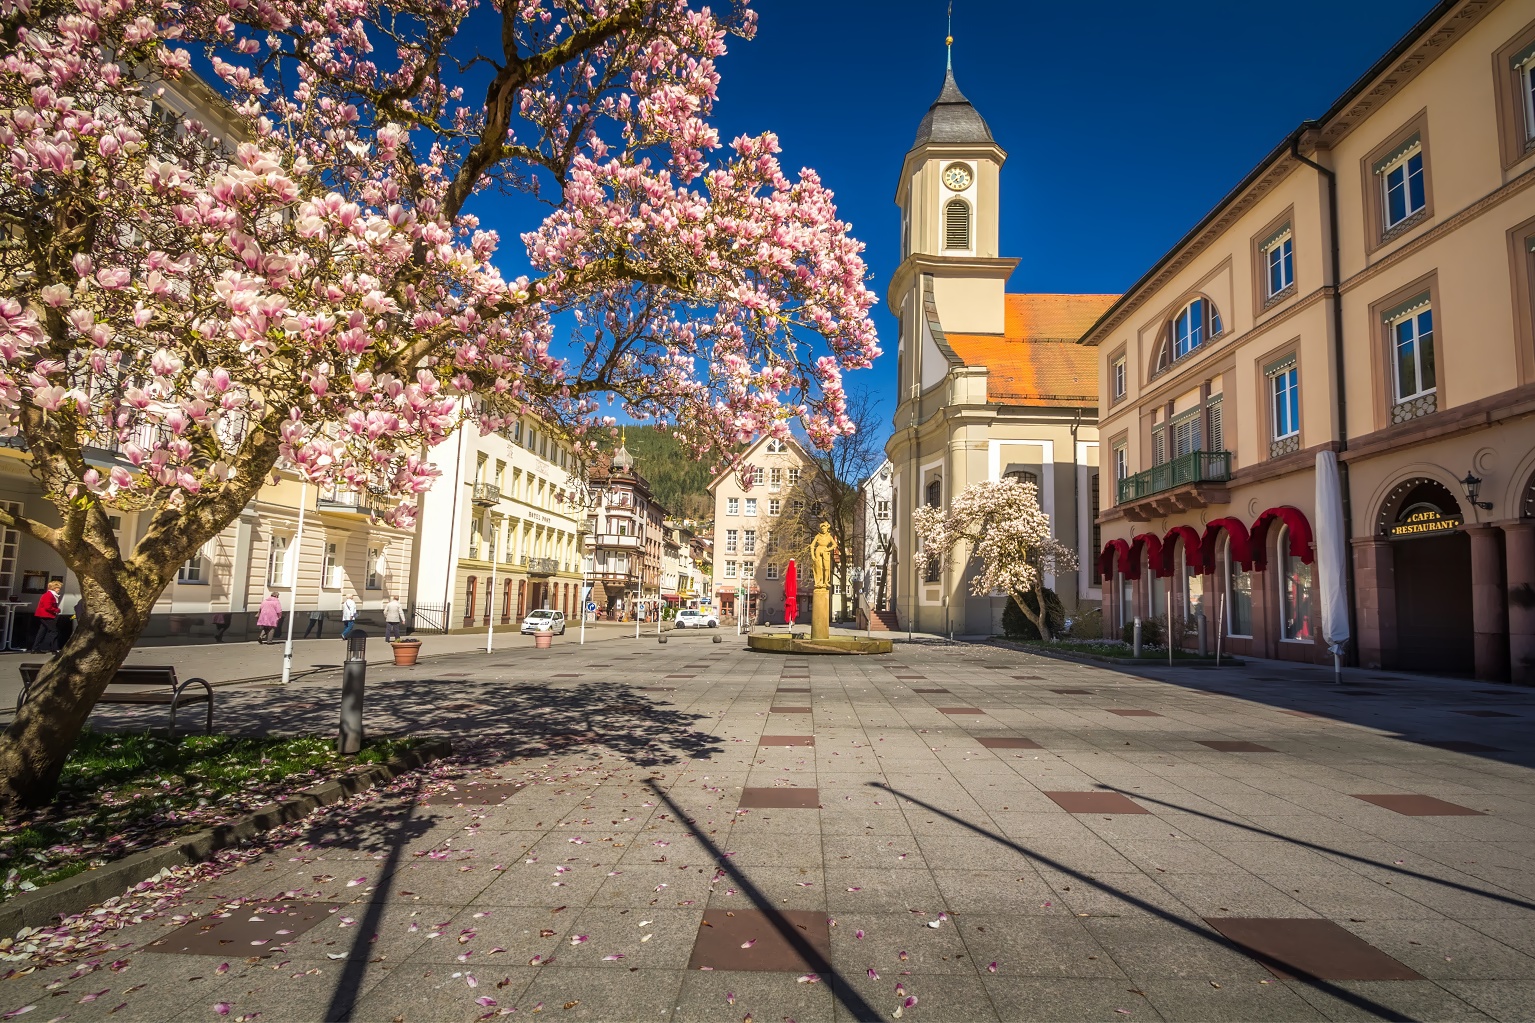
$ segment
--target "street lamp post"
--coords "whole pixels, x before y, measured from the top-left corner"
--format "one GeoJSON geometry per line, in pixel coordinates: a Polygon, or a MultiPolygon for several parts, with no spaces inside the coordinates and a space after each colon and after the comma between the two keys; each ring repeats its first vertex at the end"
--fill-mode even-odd
{"type": "Polygon", "coordinates": [[[489,541],[489,557],[491,568],[489,584],[486,595],[487,625],[486,653],[493,652],[494,602],[496,579],[496,565],[498,528],[493,515],[489,516],[491,527],[489,541]]]}

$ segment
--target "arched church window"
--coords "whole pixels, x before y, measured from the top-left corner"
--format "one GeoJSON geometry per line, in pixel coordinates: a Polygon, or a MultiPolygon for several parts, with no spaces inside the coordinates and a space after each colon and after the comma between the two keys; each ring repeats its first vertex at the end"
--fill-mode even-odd
{"type": "Polygon", "coordinates": [[[944,210],[944,249],[956,249],[963,250],[971,248],[971,220],[969,204],[963,200],[956,198],[946,204],[944,210]]]}
{"type": "Polygon", "coordinates": [[[929,507],[938,508],[942,506],[942,484],[941,479],[935,479],[928,484],[926,491],[926,502],[929,507]]]}

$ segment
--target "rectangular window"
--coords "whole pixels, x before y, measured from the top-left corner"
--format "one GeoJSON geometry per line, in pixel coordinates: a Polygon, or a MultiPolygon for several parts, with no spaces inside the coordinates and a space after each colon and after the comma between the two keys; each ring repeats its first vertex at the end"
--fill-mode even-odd
{"type": "Polygon", "coordinates": [[[775,467],[770,469],[769,478],[770,485],[776,489],[781,487],[783,479],[783,469],[775,467]]]}
{"type": "Polygon", "coordinates": [[[780,514],[782,504],[781,499],[774,498],[769,500],[769,515],[776,516],[780,514]]]}
{"type": "Polygon", "coordinates": [[[743,545],[742,553],[747,554],[756,554],[757,531],[753,529],[744,530],[743,545]]]}
{"type": "Polygon", "coordinates": [[[1099,568],[1097,554],[1102,550],[1101,525],[1098,518],[1100,496],[1100,472],[1092,472],[1089,479],[1090,493],[1089,515],[1091,516],[1091,550],[1093,554],[1091,560],[1091,585],[1098,586],[1103,582],[1099,568]]]}
{"type": "Polygon", "coordinates": [[[758,500],[754,498],[745,498],[745,509],[744,513],[746,516],[753,517],[757,515],[758,500]]]}
{"type": "Polygon", "coordinates": [[[792,467],[787,470],[787,481],[790,486],[794,486],[799,483],[801,475],[801,469],[796,467],[792,467]]]}
{"type": "Polygon", "coordinates": [[[1207,406],[1209,425],[1209,451],[1225,451],[1222,422],[1222,413],[1223,399],[1222,395],[1215,395],[1208,401],[1207,406]]]}
{"type": "Polygon", "coordinates": [[[755,574],[755,561],[742,561],[742,579],[748,579],[753,578],[755,574]]]}
{"type": "Polygon", "coordinates": [[[1273,440],[1279,440],[1299,434],[1298,370],[1292,358],[1287,365],[1270,374],[1271,385],[1273,440]]]}
{"type": "Polygon", "coordinates": [[[769,580],[777,580],[779,577],[779,568],[775,565],[770,564],[765,567],[765,577],[769,580]]]}
{"type": "Polygon", "coordinates": [[[739,515],[740,499],[731,497],[733,498],[727,498],[727,504],[726,515],[739,515]]]}
{"type": "Polygon", "coordinates": [[[1111,397],[1116,400],[1121,399],[1125,396],[1127,384],[1126,361],[1125,357],[1121,356],[1114,360],[1111,367],[1111,397]]]}
{"type": "Polygon", "coordinates": [[[1435,391],[1436,381],[1432,308],[1425,305],[1393,319],[1390,324],[1395,372],[1396,399],[1399,403],[1435,391]]]}
{"type": "Polygon", "coordinates": [[[1197,409],[1194,413],[1173,422],[1174,456],[1179,457],[1201,450],[1201,418],[1197,409]]]}
{"type": "Polygon", "coordinates": [[[377,548],[369,548],[367,552],[367,561],[365,583],[365,589],[380,589],[381,585],[379,565],[381,558],[381,550],[377,548]]]}
{"type": "Polygon", "coordinates": [[[337,543],[326,543],[322,575],[322,587],[335,589],[341,587],[341,566],[339,562],[337,543]]]}
{"type": "Polygon", "coordinates": [[[880,520],[889,520],[891,511],[891,502],[887,499],[881,499],[876,501],[876,518],[880,520]]]}
{"type": "Polygon", "coordinates": [[[724,578],[737,578],[737,573],[738,565],[736,561],[726,561],[724,564],[724,578]]]}
{"type": "Polygon", "coordinates": [[[1424,209],[1426,205],[1422,144],[1415,142],[1406,152],[1390,159],[1380,171],[1384,200],[1385,228],[1389,231],[1424,209]]]}
{"type": "Polygon", "coordinates": [[[206,582],[206,562],[200,554],[186,561],[178,570],[177,583],[201,583],[206,582]]]}
{"type": "Polygon", "coordinates": [[[1224,556],[1228,587],[1226,632],[1231,636],[1248,637],[1252,636],[1253,609],[1252,600],[1252,573],[1243,571],[1241,565],[1233,560],[1229,535],[1224,542],[1224,556]]]}
{"type": "Polygon", "coordinates": [[[1265,256],[1268,298],[1273,298],[1289,288],[1294,282],[1294,273],[1292,243],[1292,236],[1287,230],[1281,237],[1270,242],[1265,252],[1265,256]]]}
{"type": "Polygon", "coordinates": [[[1113,459],[1115,478],[1116,483],[1127,478],[1129,474],[1128,465],[1128,453],[1126,444],[1118,444],[1113,449],[1113,459]]]}
{"type": "Polygon", "coordinates": [[[267,572],[267,587],[290,585],[287,572],[289,538],[281,535],[273,535],[270,542],[267,572]]]}
{"type": "Polygon", "coordinates": [[[725,548],[727,553],[736,553],[738,549],[738,541],[739,531],[735,529],[728,529],[726,532],[726,546],[725,548]]]}
{"type": "Polygon", "coordinates": [[[753,467],[752,480],[754,486],[761,486],[764,481],[764,472],[763,467],[753,467]]]}
{"type": "Polygon", "coordinates": [[[1153,466],[1159,465],[1167,461],[1166,431],[1162,427],[1153,428],[1152,443],[1153,466]]]}

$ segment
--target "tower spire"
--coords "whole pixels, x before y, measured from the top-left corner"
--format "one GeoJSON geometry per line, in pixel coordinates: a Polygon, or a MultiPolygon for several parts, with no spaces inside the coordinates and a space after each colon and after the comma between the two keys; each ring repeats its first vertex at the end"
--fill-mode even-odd
{"type": "Polygon", "coordinates": [[[948,22],[946,38],[947,62],[947,70],[952,71],[952,45],[953,41],[952,30],[952,15],[953,1],[949,0],[947,14],[948,22]]]}

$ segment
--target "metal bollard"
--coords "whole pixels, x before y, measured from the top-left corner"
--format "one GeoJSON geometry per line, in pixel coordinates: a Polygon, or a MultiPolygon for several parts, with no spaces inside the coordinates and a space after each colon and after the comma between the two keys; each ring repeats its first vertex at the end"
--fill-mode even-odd
{"type": "Polygon", "coordinates": [[[1197,626],[1198,655],[1202,658],[1208,656],[1207,621],[1203,611],[1199,611],[1196,616],[1197,626]]]}
{"type": "Polygon", "coordinates": [[[363,713],[366,670],[366,632],[354,629],[348,640],[347,657],[343,667],[343,677],[337,750],[340,755],[354,755],[360,752],[363,741],[363,713]]]}
{"type": "Polygon", "coordinates": [[[1142,650],[1142,619],[1138,616],[1134,618],[1133,627],[1133,656],[1139,658],[1142,650]]]}

